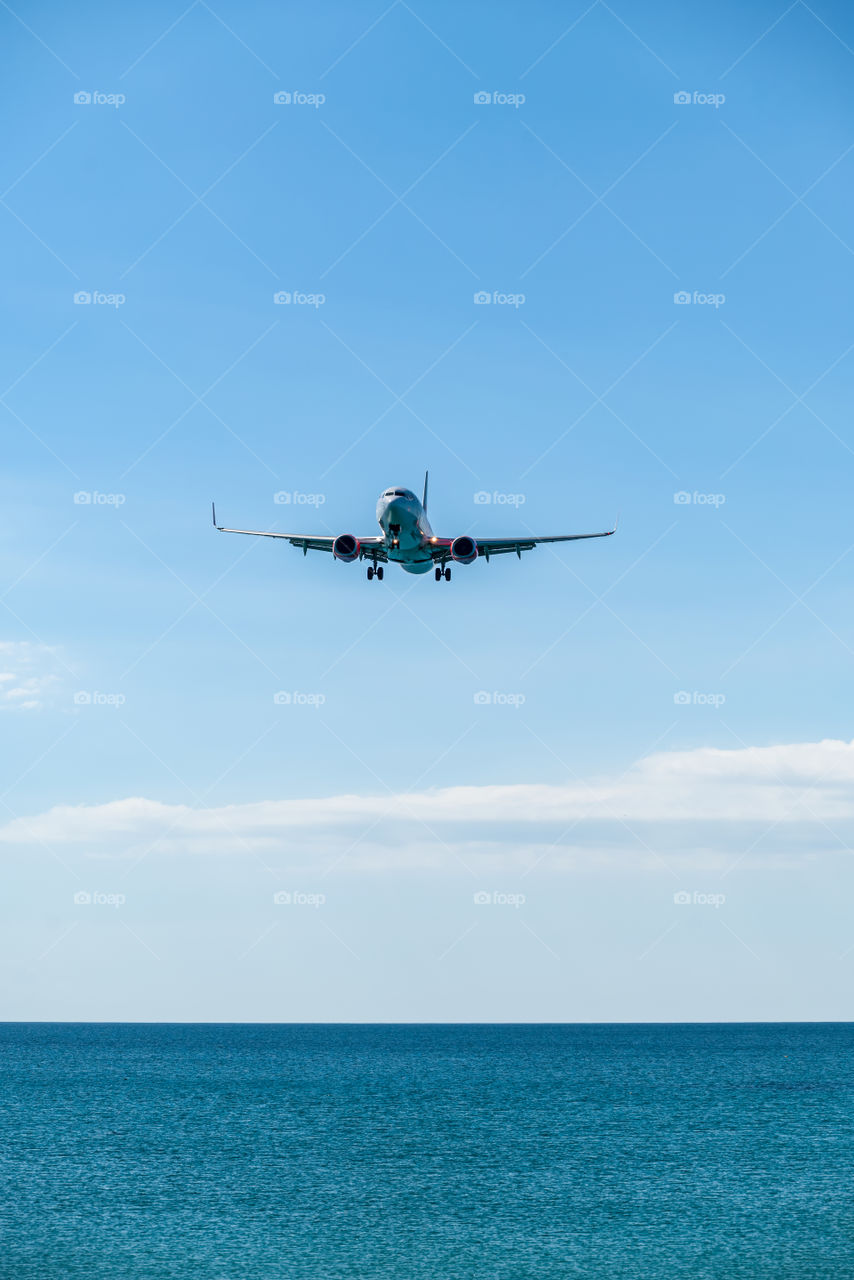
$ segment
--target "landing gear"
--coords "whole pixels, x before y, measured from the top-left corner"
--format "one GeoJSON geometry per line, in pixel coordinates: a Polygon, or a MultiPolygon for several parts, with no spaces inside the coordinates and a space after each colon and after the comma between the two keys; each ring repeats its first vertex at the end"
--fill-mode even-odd
{"type": "Polygon", "coordinates": [[[443,574],[442,568],[436,567],[434,575],[435,577],[435,581],[437,582],[441,581],[443,574]]]}
{"type": "Polygon", "coordinates": [[[382,566],[378,566],[375,571],[376,572],[376,576],[379,581],[383,580],[384,575],[384,571],[382,566]]]}
{"type": "Polygon", "coordinates": [[[382,566],[369,566],[367,570],[367,578],[370,582],[376,575],[377,579],[381,581],[384,575],[384,571],[382,566]]]}
{"type": "Polygon", "coordinates": [[[451,582],[451,570],[448,566],[444,571],[444,577],[447,582],[451,582]]]}
{"type": "Polygon", "coordinates": [[[451,568],[445,568],[437,567],[434,572],[435,580],[437,582],[441,581],[443,578],[450,583],[451,577],[451,568]]]}

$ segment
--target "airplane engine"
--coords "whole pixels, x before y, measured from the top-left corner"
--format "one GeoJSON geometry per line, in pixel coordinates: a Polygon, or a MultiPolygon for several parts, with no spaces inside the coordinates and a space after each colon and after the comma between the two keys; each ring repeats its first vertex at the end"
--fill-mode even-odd
{"type": "Polygon", "coordinates": [[[453,560],[459,563],[466,564],[472,563],[478,556],[477,545],[474,539],[466,534],[453,540],[450,547],[450,554],[453,560]]]}
{"type": "Polygon", "coordinates": [[[353,535],[348,534],[336,536],[332,548],[334,557],[342,562],[349,563],[357,559],[360,551],[360,543],[353,535]]]}

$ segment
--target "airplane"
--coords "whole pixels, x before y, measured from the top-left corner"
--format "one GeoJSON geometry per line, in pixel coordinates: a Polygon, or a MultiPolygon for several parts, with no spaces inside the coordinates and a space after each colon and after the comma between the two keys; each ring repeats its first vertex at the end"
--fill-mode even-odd
{"type": "Polygon", "coordinates": [[[599,533],[546,536],[526,536],[500,539],[475,537],[465,534],[450,539],[435,536],[427,518],[428,472],[421,501],[409,488],[395,487],[387,489],[378,499],[376,516],[382,533],[361,538],[348,533],[335,536],[286,534],[277,532],[228,528],[217,524],[215,506],[212,502],[212,517],[214,528],[221,532],[283,539],[302,550],[304,555],[310,550],[330,552],[334,558],[345,563],[368,559],[367,579],[383,580],[385,563],[396,563],[409,574],[424,574],[434,569],[435,581],[451,581],[451,562],[467,566],[480,557],[489,562],[490,556],[514,552],[521,560],[521,552],[532,549],[540,543],[551,543],[610,536],[616,532],[617,526],[599,533]]]}

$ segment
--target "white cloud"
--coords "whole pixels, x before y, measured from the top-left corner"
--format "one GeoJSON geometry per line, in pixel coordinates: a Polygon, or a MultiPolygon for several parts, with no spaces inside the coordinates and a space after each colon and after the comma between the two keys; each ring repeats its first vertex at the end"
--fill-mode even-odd
{"type": "Polygon", "coordinates": [[[47,646],[26,641],[0,641],[0,661],[5,669],[0,672],[0,710],[28,710],[41,709],[59,682],[56,667],[55,651],[47,646]]]}
{"type": "Polygon", "coordinates": [[[178,853],[252,853],[290,865],[325,866],[339,857],[362,869],[434,867],[459,859],[474,867],[527,865],[547,852],[553,863],[577,865],[631,854],[641,861],[690,856],[707,861],[730,859],[755,844],[757,858],[841,848],[854,834],[854,743],[829,741],[729,750],[709,748],[655,754],[638,761],[622,776],[554,785],[520,784],[455,787],[395,795],[335,795],[318,799],[287,799],[201,809],[132,797],[98,805],[58,806],[34,817],[14,819],[0,829],[0,843],[77,846],[94,855],[134,856],[153,843],[159,851],[178,853]]]}

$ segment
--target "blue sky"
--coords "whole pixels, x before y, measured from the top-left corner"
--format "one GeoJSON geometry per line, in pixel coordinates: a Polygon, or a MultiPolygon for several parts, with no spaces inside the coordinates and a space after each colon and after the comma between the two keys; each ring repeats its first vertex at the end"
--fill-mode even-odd
{"type": "Polygon", "coordinates": [[[605,1019],[849,1017],[854,938],[849,921],[851,736],[851,329],[852,17],[845,5],[536,5],[210,5],[18,6],[4,10],[4,264],[1,705],[6,1018],[605,1019]],[[449,587],[389,570],[383,584],[365,582],[363,569],[210,530],[210,498],[227,524],[301,532],[374,533],[376,495],[391,482],[418,488],[430,467],[432,524],[442,535],[586,532],[621,518],[619,537],[458,568],[449,587]],[[277,292],[316,299],[276,305],[277,292]]]}

